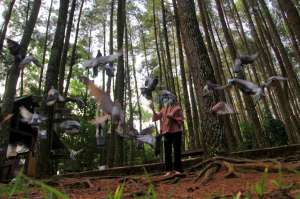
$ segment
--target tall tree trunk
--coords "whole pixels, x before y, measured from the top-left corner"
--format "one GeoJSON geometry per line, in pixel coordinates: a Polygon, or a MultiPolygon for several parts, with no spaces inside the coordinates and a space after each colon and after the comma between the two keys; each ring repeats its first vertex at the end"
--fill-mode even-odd
{"type": "Polygon", "coordinates": [[[288,19],[283,9],[279,3],[279,8],[285,24],[285,29],[286,29],[288,34],[290,38],[291,45],[294,52],[294,55],[298,63],[300,63],[300,41],[297,41],[295,34],[291,27],[291,24],[290,24],[288,19]]]}
{"type": "Polygon", "coordinates": [[[67,96],[70,83],[72,75],[73,69],[74,64],[75,66],[76,58],[77,43],[79,31],[81,18],[83,6],[84,4],[84,0],[82,0],[78,16],[77,21],[75,36],[74,44],[73,44],[71,57],[70,59],[70,63],[69,72],[67,77],[65,90],[64,92],[64,96],[67,96]]]}
{"type": "MultiPolygon", "coordinates": [[[[267,143],[265,141],[263,131],[261,126],[259,120],[258,116],[255,110],[255,106],[250,96],[244,96],[245,103],[248,110],[248,112],[251,122],[255,127],[256,131],[255,132],[256,142],[258,147],[262,147],[266,146],[267,143]]],[[[217,8],[225,38],[229,49],[229,53],[231,57],[232,60],[234,61],[238,54],[234,44],[234,42],[229,32],[229,30],[226,24],[224,17],[220,0],[216,0],[216,2],[217,8]]],[[[244,78],[245,76],[243,73],[241,78],[244,78]]]]}
{"type": "MultiPolygon", "coordinates": [[[[203,9],[202,13],[203,13],[201,18],[203,21],[203,26],[208,28],[205,31],[206,36],[208,41],[210,37],[211,42],[211,46],[209,50],[211,53],[212,59],[216,58],[216,63],[215,63],[218,69],[218,73],[220,73],[220,77],[219,83],[221,84],[225,84],[226,82],[225,74],[224,73],[221,58],[221,56],[215,40],[213,31],[212,27],[208,13],[208,10],[206,13],[207,7],[206,2],[200,5],[199,3],[198,3],[200,10],[203,9]]],[[[237,115],[236,116],[235,114],[231,116],[233,122],[234,134],[237,144],[242,142],[242,138],[239,126],[237,115]]],[[[234,104],[233,101],[232,96],[227,94],[226,98],[229,99],[229,103],[234,104]]]]}
{"type": "MultiPolygon", "coordinates": [[[[24,68],[22,68],[21,72],[20,87],[20,96],[23,96],[24,90],[24,68]]],[[[30,1],[28,1],[27,4],[26,12],[25,25],[27,24],[29,15],[30,7],[30,1]]]]}
{"type": "Polygon", "coordinates": [[[14,5],[16,0],[11,0],[11,1],[8,8],[7,13],[5,16],[4,23],[0,37],[0,54],[2,53],[3,45],[7,30],[10,19],[14,5]]]}
{"type": "Polygon", "coordinates": [[[191,108],[189,100],[189,92],[188,94],[186,75],[184,65],[184,59],[183,50],[180,32],[180,25],[176,0],[172,0],[173,6],[174,7],[176,35],[179,54],[179,61],[181,80],[182,88],[183,92],[183,96],[185,96],[183,99],[184,108],[185,112],[187,118],[186,119],[188,128],[189,138],[191,145],[192,148],[195,149],[197,145],[196,146],[196,141],[195,132],[193,128],[193,123],[192,119],[191,108]]]}
{"type": "Polygon", "coordinates": [[[147,51],[146,46],[145,35],[143,29],[143,27],[141,27],[140,30],[141,39],[142,41],[143,51],[145,62],[145,64],[147,76],[150,76],[149,67],[149,65],[147,57],[147,51]]]}
{"type": "Polygon", "coordinates": [[[289,24],[287,24],[291,27],[295,34],[298,41],[299,43],[300,41],[300,17],[298,12],[295,6],[292,1],[293,0],[278,0],[278,2],[280,6],[284,11],[287,17],[287,19],[289,24]]]}
{"type": "MultiPolygon", "coordinates": [[[[284,103],[289,100],[285,98],[287,97],[286,96],[282,90],[281,86],[280,85],[276,85],[275,87],[275,91],[277,95],[278,102],[280,111],[283,117],[283,121],[287,130],[289,139],[289,142],[292,143],[294,142],[293,133],[294,129],[293,128],[293,121],[291,121],[290,117],[291,111],[290,107],[288,103],[284,103]]],[[[267,49],[262,46],[262,43],[257,32],[251,17],[251,15],[249,11],[249,6],[246,0],[243,0],[242,3],[243,3],[245,12],[248,19],[248,22],[250,26],[252,36],[254,39],[257,49],[267,49]]],[[[273,76],[277,74],[276,73],[272,66],[272,63],[270,63],[269,59],[261,59],[261,60],[263,64],[262,65],[266,67],[266,71],[268,72],[269,76],[273,76]]],[[[261,50],[262,55],[261,57],[267,58],[268,56],[265,50],[261,50]]]]}
{"type": "MultiPolygon", "coordinates": [[[[118,1],[117,20],[117,43],[118,51],[121,51],[123,48],[124,30],[125,26],[126,10],[126,0],[120,0],[118,1]]],[[[115,99],[120,103],[123,108],[124,105],[124,83],[125,83],[124,79],[125,75],[124,70],[124,58],[125,57],[121,56],[118,59],[118,63],[116,76],[115,99]]],[[[115,132],[115,127],[113,124],[112,133],[113,137],[119,142],[115,146],[111,146],[116,148],[115,158],[115,162],[118,164],[122,164],[123,163],[122,156],[120,158],[118,154],[122,154],[123,149],[123,145],[122,140],[118,139],[117,138],[115,132]]]]}
{"type": "MultiPolygon", "coordinates": [[[[114,8],[115,0],[112,0],[111,3],[111,7],[110,22],[110,31],[109,46],[109,54],[113,54],[113,24],[114,8]]],[[[109,75],[107,82],[107,89],[106,89],[108,94],[110,94],[111,88],[111,83],[112,79],[109,75]]]]}
{"type": "Polygon", "coordinates": [[[160,0],[161,2],[162,13],[163,29],[163,33],[166,49],[166,58],[167,56],[166,65],[166,71],[170,81],[169,83],[171,84],[170,88],[172,93],[176,94],[175,90],[176,91],[174,79],[172,71],[172,66],[170,50],[169,45],[168,31],[167,29],[166,14],[165,9],[164,0],[160,0]]]}
{"type": "Polygon", "coordinates": [[[38,85],[39,94],[43,93],[42,92],[42,85],[43,79],[44,67],[46,59],[44,58],[46,58],[46,54],[48,46],[47,44],[48,40],[49,27],[50,23],[50,19],[52,12],[52,10],[53,0],[51,0],[51,1],[48,13],[47,24],[46,28],[44,44],[43,49],[42,66],[40,73],[39,80],[39,87],[38,85]]]}
{"type": "MultiPolygon", "coordinates": [[[[207,80],[215,81],[213,70],[208,55],[200,30],[199,31],[198,23],[195,11],[195,6],[193,0],[178,0],[178,12],[182,36],[184,44],[186,55],[190,70],[192,74],[194,83],[195,86],[199,109],[204,112],[208,112],[210,108],[217,101],[214,101],[218,98],[216,95],[203,98],[203,94],[202,89],[205,84],[207,80]]],[[[209,145],[215,147],[220,145],[220,139],[219,139],[222,135],[224,130],[224,126],[221,121],[217,118],[209,114],[203,114],[201,119],[202,119],[201,125],[202,133],[209,132],[204,135],[201,140],[203,141],[202,145],[205,151],[208,149],[209,145]],[[214,135],[215,137],[211,139],[214,135]]]]}
{"type": "Polygon", "coordinates": [[[135,58],[133,48],[132,34],[130,30],[129,33],[130,45],[130,49],[132,60],[132,66],[134,81],[135,88],[136,94],[136,102],[138,107],[139,123],[139,129],[141,132],[142,128],[142,112],[140,102],[140,98],[139,91],[137,83],[136,73],[135,62],[135,58]]]}
{"type": "Polygon", "coordinates": [[[72,29],[73,23],[74,14],[77,2],[76,1],[78,0],[72,0],[71,11],[70,9],[69,15],[67,27],[65,39],[62,55],[60,63],[59,78],[59,84],[58,89],[61,94],[63,91],[64,82],[65,78],[65,67],[67,60],[67,58],[69,47],[70,38],[72,29]]]}
{"type": "Polygon", "coordinates": [[[155,40],[156,52],[159,65],[159,82],[162,82],[162,66],[160,53],[158,41],[158,34],[156,21],[156,17],[155,0],[153,0],[152,4],[153,4],[152,10],[153,14],[153,18],[154,32],[155,40]]]}
{"type": "MultiPolygon", "coordinates": [[[[60,0],[60,4],[59,13],[58,17],[57,22],[56,30],[49,60],[46,75],[46,80],[45,84],[44,95],[46,96],[48,91],[50,90],[52,86],[57,89],[58,85],[58,77],[61,58],[63,47],[65,31],[66,24],[69,4],[69,0],[60,0]]],[[[40,176],[52,174],[52,161],[50,157],[50,151],[52,146],[53,132],[53,121],[54,111],[53,107],[47,107],[46,104],[43,104],[44,111],[48,114],[47,129],[48,136],[46,140],[41,140],[40,145],[40,150],[38,153],[38,172],[40,176]]]]}
{"type": "MultiPolygon", "coordinates": [[[[210,54],[212,65],[214,71],[214,75],[216,78],[218,84],[222,84],[222,79],[221,75],[222,71],[220,69],[223,67],[218,65],[217,57],[214,52],[212,45],[211,39],[209,35],[207,20],[206,21],[205,13],[204,2],[202,3],[201,4],[198,0],[198,5],[200,10],[201,18],[205,35],[206,40],[209,54],[210,54]]],[[[233,130],[231,124],[230,117],[226,117],[222,118],[224,123],[226,123],[225,128],[225,135],[229,149],[230,150],[232,150],[237,147],[237,145],[239,138],[233,134],[233,130]]],[[[225,94],[224,92],[221,92],[220,96],[220,100],[225,101],[226,101],[225,94]]]]}
{"type": "Polygon", "coordinates": [[[279,50],[289,79],[295,89],[295,91],[297,95],[298,101],[300,98],[300,85],[299,80],[295,71],[288,57],[287,53],[283,44],[280,37],[273,20],[268,8],[264,0],[259,0],[259,2],[263,11],[270,30],[275,43],[279,50]]]}
{"type": "Polygon", "coordinates": [[[195,138],[195,144],[196,148],[203,147],[202,144],[202,131],[200,128],[200,121],[198,108],[197,106],[195,94],[193,86],[194,84],[193,85],[192,75],[190,71],[187,72],[188,83],[189,87],[188,85],[190,96],[190,100],[192,113],[193,123],[193,129],[195,133],[194,132],[195,138]]]}
{"type": "MultiPolygon", "coordinates": [[[[16,88],[18,79],[20,74],[19,61],[15,60],[17,61],[12,65],[8,74],[8,75],[5,87],[1,112],[2,114],[7,113],[12,113],[14,104],[14,99],[16,92],[16,88]]],[[[20,53],[21,55],[25,55],[31,39],[31,36],[33,32],[37,19],[41,3],[41,0],[35,0],[31,11],[30,17],[27,23],[26,24],[22,38],[20,44],[21,48],[20,49],[20,53]]],[[[9,122],[4,125],[3,126],[1,131],[0,132],[0,147],[2,148],[6,148],[8,144],[9,138],[10,127],[10,123],[9,122]]],[[[2,161],[1,159],[0,157],[0,161],[2,161]]]]}

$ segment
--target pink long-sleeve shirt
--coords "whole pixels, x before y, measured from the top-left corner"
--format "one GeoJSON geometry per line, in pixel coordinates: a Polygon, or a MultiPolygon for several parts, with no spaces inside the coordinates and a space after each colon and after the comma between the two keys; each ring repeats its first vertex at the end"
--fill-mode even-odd
{"type": "Polygon", "coordinates": [[[154,121],[160,120],[160,133],[163,134],[168,132],[169,133],[173,133],[178,132],[183,130],[182,125],[183,125],[183,121],[184,119],[181,107],[179,105],[175,105],[173,106],[163,107],[158,113],[154,113],[152,119],[154,121]]]}

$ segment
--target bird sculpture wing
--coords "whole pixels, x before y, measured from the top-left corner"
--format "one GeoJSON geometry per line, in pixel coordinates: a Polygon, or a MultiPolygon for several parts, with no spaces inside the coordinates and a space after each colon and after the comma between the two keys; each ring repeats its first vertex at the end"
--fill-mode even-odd
{"type": "Polygon", "coordinates": [[[95,67],[99,65],[102,65],[113,62],[118,59],[118,57],[122,55],[123,54],[119,52],[111,55],[98,57],[87,60],[82,63],[83,66],[87,68],[91,68],[95,67]]]}
{"type": "Polygon", "coordinates": [[[136,138],[137,140],[143,143],[146,143],[154,147],[155,145],[156,140],[154,136],[152,135],[138,135],[136,138]]]}
{"type": "Polygon", "coordinates": [[[81,81],[87,85],[91,96],[94,96],[96,101],[100,106],[103,111],[108,114],[112,114],[112,109],[113,111],[114,104],[111,99],[110,96],[101,89],[96,86],[92,81],[85,77],[81,77],[81,81]]]}
{"type": "Polygon", "coordinates": [[[24,122],[30,122],[33,116],[34,115],[23,106],[21,106],[20,108],[19,106],[20,113],[22,117],[24,122]]]}
{"type": "Polygon", "coordinates": [[[261,85],[263,86],[270,87],[275,85],[273,84],[277,81],[287,81],[288,79],[288,78],[280,76],[273,76],[269,77],[267,81],[261,85]]]}
{"type": "Polygon", "coordinates": [[[233,68],[233,72],[236,73],[238,73],[242,71],[243,70],[243,66],[247,64],[251,64],[255,61],[259,54],[260,53],[254,53],[256,54],[248,55],[241,55],[235,59],[235,63],[233,68]]]}
{"type": "Polygon", "coordinates": [[[142,131],[138,134],[144,135],[151,134],[155,128],[156,127],[152,125],[148,127],[141,130],[142,131]]]}
{"type": "Polygon", "coordinates": [[[219,102],[216,104],[211,108],[211,112],[216,114],[219,115],[234,114],[235,112],[233,106],[225,102],[221,101],[222,102],[219,102]]]}

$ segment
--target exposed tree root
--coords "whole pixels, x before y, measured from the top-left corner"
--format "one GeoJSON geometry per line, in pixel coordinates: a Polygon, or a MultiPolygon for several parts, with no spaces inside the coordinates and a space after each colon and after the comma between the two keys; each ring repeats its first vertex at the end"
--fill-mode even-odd
{"type": "Polygon", "coordinates": [[[300,169],[300,163],[288,165],[283,166],[279,160],[277,159],[249,160],[251,159],[238,159],[225,157],[217,156],[201,162],[189,169],[192,170],[200,170],[197,176],[193,182],[198,182],[201,178],[201,184],[205,184],[209,182],[213,178],[216,173],[222,169],[226,169],[227,173],[223,176],[226,178],[237,178],[241,176],[241,173],[252,171],[259,172],[264,172],[266,168],[268,172],[294,172],[294,170],[300,169]]]}

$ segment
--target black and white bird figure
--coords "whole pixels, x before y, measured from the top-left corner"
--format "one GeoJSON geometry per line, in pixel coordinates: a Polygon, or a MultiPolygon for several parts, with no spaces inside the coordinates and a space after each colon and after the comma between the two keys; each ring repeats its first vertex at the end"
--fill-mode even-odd
{"type": "Polygon", "coordinates": [[[145,87],[142,87],[141,89],[141,93],[146,99],[151,100],[152,98],[152,92],[154,91],[158,84],[158,78],[147,77],[145,81],[145,87]]]}
{"type": "Polygon", "coordinates": [[[50,90],[49,89],[46,101],[47,106],[50,106],[54,105],[57,101],[60,102],[64,102],[65,100],[65,98],[61,95],[60,94],[57,89],[53,88],[55,87],[53,85],[50,90]]]}
{"type": "Polygon", "coordinates": [[[23,106],[21,106],[20,108],[19,106],[20,114],[22,117],[21,121],[26,123],[34,127],[38,127],[41,124],[46,120],[47,120],[47,118],[43,116],[42,116],[37,113],[36,112],[32,113],[27,109],[23,106]]]}
{"type": "Polygon", "coordinates": [[[7,43],[7,47],[9,50],[10,54],[14,56],[16,62],[19,62],[25,58],[25,55],[20,53],[21,47],[19,43],[11,39],[8,38],[6,39],[7,43]]]}
{"type": "Polygon", "coordinates": [[[80,132],[80,123],[78,121],[74,120],[66,120],[62,122],[59,125],[59,126],[63,131],[64,133],[71,134],[76,134],[80,132]]]}
{"type": "Polygon", "coordinates": [[[207,81],[207,82],[203,89],[203,96],[206,96],[214,92],[214,91],[223,90],[224,88],[225,87],[220,85],[210,82],[212,81],[207,81]]]}
{"type": "Polygon", "coordinates": [[[226,88],[230,87],[235,86],[245,94],[248,95],[254,95],[254,99],[256,104],[261,98],[265,96],[264,89],[267,87],[272,87],[276,81],[286,81],[287,79],[286,77],[278,76],[270,76],[266,82],[260,85],[258,85],[250,81],[242,79],[235,78],[231,79],[228,79],[228,83],[226,87],[226,88]]]}
{"type": "Polygon", "coordinates": [[[112,63],[118,59],[119,57],[123,55],[122,51],[115,53],[111,55],[105,56],[101,56],[84,61],[82,64],[85,68],[92,68],[106,65],[107,64],[112,63]]]}
{"type": "Polygon", "coordinates": [[[25,144],[21,143],[15,143],[13,144],[8,144],[8,146],[6,152],[6,157],[8,158],[12,157],[16,157],[18,154],[22,154],[28,152],[29,150],[29,149],[25,144]]]}
{"type": "Polygon", "coordinates": [[[40,62],[31,54],[30,54],[27,56],[20,62],[19,67],[19,68],[23,69],[26,65],[33,63],[37,66],[41,68],[42,66],[40,62]]]}
{"type": "Polygon", "coordinates": [[[77,150],[69,149],[70,155],[69,156],[71,160],[76,160],[77,156],[82,152],[84,151],[84,148],[80,148],[82,149],[75,151],[77,150]]]}
{"type": "Polygon", "coordinates": [[[248,55],[241,55],[236,58],[235,61],[233,69],[234,74],[235,73],[240,73],[243,69],[243,68],[245,65],[254,63],[254,62],[258,56],[260,54],[258,53],[254,53],[256,54],[248,55]]]}

